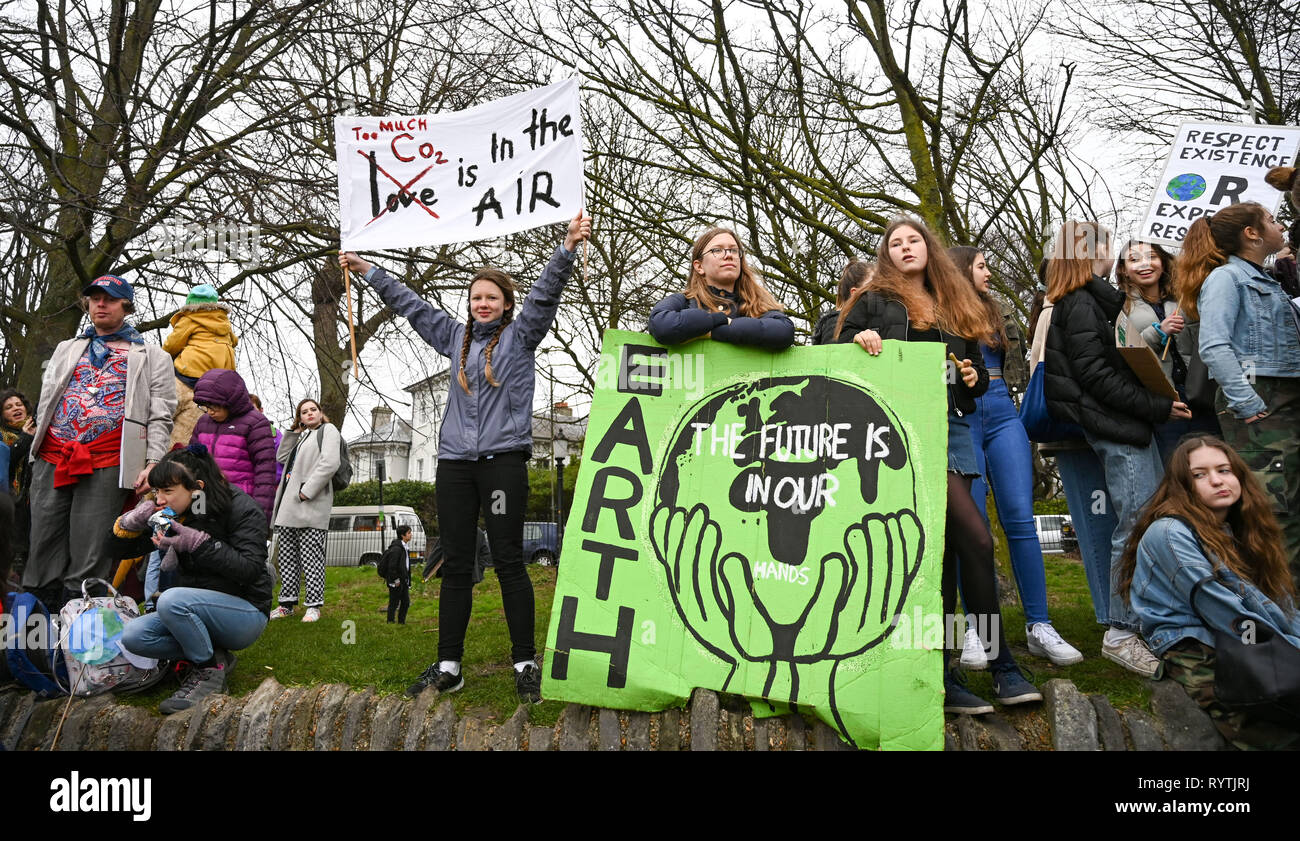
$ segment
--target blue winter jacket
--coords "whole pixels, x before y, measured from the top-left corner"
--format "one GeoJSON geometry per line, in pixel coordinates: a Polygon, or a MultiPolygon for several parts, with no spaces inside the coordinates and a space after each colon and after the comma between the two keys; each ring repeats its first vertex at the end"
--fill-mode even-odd
{"type": "Polygon", "coordinates": [[[1266,408],[1265,402],[1252,387],[1255,376],[1300,378],[1300,337],[1290,301],[1277,280],[1239,257],[1229,256],[1227,263],[1210,272],[1199,293],[1197,305],[1200,317],[1199,352],[1210,374],[1223,391],[1228,407],[1238,419],[1250,418],[1266,408]]]}
{"type": "Polygon", "coordinates": [[[649,317],[648,330],[654,339],[665,345],[676,345],[710,334],[712,339],[740,345],[748,345],[776,351],[790,347],[794,340],[794,324],[782,310],[772,310],[757,318],[740,316],[739,302],[733,293],[710,287],[713,293],[729,301],[730,312],[710,312],[699,308],[698,302],[682,293],[674,293],[656,304],[649,317]]]}
{"type": "Polygon", "coordinates": [[[493,375],[500,385],[494,388],[484,377],[484,349],[498,329],[499,320],[484,324],[475,321],[465,371],[471,393],[466,394],[457,379],[466,324],[427,303],[377,265],[364,276],[388,307],[407,319],[415,330],[434,349],[451,360],[452,373],[447,404],[440,433],[438,459],[473,460],[508,452],[532,452],[532,412],[535,382],[534,352],[549,330],[556,315],[563,287],[573,268],[574,254],[559,246],[521,306],[516,304],[516,316],[505,328],[492,356],[493,375]]]}
{"type": "Polygon", "coordinates": [[[1291,610],[1291,606],[1274,603],[1251,583],[1240,578],[1219,562],[1212,565],[1190,527],[1177,518],[1162,518],[1153,522],[1141,539],[1130,594],[1131,604],[1140,621],[1142,632],[1156,654],[1162,654],[1180,640],[1190,637],[1214,647],[1214,630],[1233,632],[1233,619],[1240,615],[1284,635],[1291,644],[1300,647],[1300,617],[1291,610]],[[1191,592],[1196,583],[1215,573],[1217,566],[1217,577],[1199,588],[1194,611],[1191,605],[1191,592]]]}

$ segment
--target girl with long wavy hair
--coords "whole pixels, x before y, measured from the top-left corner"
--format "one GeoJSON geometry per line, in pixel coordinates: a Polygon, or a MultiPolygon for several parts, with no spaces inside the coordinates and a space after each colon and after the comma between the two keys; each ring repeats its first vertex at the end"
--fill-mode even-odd
{"type": "Polygon", "coordinates": [[[1182,437],[1193,432],[1218,435],[1219,427],[1211,407],[1199,408],[1188,400],[1187,379],[1190,366],[1200,362],[1195,343],[1197,325],[1187,319],[1178,304],[1173,288],[1174,258],[1159,244],[1132,239],[1120,251],[1115,271],[1117,284],[1125,299],[1121,313],[1117,316],[1115,335],[1119,347],[1149,347],[1158,358],[1165,377],[1192,411],[1192,419],[1181,419],[1156,425],[1155,438],[1162,461],[1167,461],[1182,437]]]}
{"type": "Polygon", "coordinates": [[[1048,265],[1046,300],[1055,304],[1046,338],[1045,393],[1048,409],[1055,418],[1077,424],[1100,463],[1116,520],[1107,570],[1093,570],[1092,579],[1110,584],[1105,594],[1107,630],[1102,643],[1102,656],[1149,678],[1157,673],[1159,664],[1137,634],[1137,621],[1128,602],[1116,594],[1115,581],[1121,553],[1143,504],[1151,497],[1163,474],[1163,464],[1154,440],[1154,425],[1192,415],[1185,404],[1146,389],[1120,354],[1114,339],[1114,321],[1122,309],[1125,296],[1110,284],[1110,231],[1092,221],[1067,221],[1057,235],[1048,265]]]}
{"type": "Polygon", "coordinates": [[[777,350],[788,348],[794,342],[794,326],[781,305],[757,278],[735,233],[728,228],[717,227],[704,231],[693,244],[685,291],[671,294],[653,307],[647,324],[651,336],[663,344],[674,345],[701,338],[777,350]]]}
{"type": "Polygon", "coordinates": [[[523,557],[523,527],[528,498],[527,464],[532,452],[532,411],[535,381],[535,352],[555,320],[565,284],[571,276],[578,244],[590,238],[591,219],[580,213],[570,221],[564,238],[516,314],[514,284],[506,274],[494,269],[481,269],[469,282],[468,318],[463,322],[429,304],[388,273],[351,252],[340,254],[340,263],[363,276],[389,307],[408,319],[420,337],[457,367],[440,433],[436,477],[436,498],[445,557],[439,603],[438,657],[406,691],[415,696],[431,685],[444,694],[464,688],[462,663],[471,608],[478,518],[483,514],[509,632],[517,693],[523,704],[540,702],[541,672],[536,662],[534,595],[523,557]]]}
{"type": "MultiPolygon", "coordinates": [[[[971,496],[971,480],[980,473],[972,444],[970,420],[976,409],[975,399],[987,392],[989,381],[977,344],[996,329],[971,285],[952,262],[941,243],[920,220],[899,217],[886,228],[878,254],[877,274],[870,284],[852,294],[837,325],[838,341],[856,343],[874,357],[881,355],[883,339],[940,343],[961,362],[956,370],[948,369],[948,444],[947,513],[942,583],[944,608],[949,628],[956,630],[955,617],[958,563],[967,607],[975,616],[982,647],[993,649],[991,665],[996,700],[1007,705],[1041,700],[1041,695],[1021,673],[1003,633],[995,579],[992,535],[971,496]]],[[[945,649],[945,712],[977,714],[993,712],[992,706],[968,690],[951,666],[950,646],[958,643],[951,639],[945,649]]]]}
{"type": "Polygon", "coordinates": [[[1225,441],[1241,455],[1265,489],[1281,527],[1293,579],[1300,584],[1300,312],[1273,275],[1264,270],[1263,263],[1285,245],[1285,230],[1262,205],[1244,202],[1219,210],[1213,217],[1197,219],[1188,229],[1176,270],[1176,287],[1181,305],[1190,318],[1200,318],[1199,353],[1218,389],[1215,405],[1225,441]]]}
{"type": "Polygon", "coordinates": [[[1258,639],[1266,628],[1300,648],[1300,618],[1294,608],[1295,590],[1268,497],[1241,457],[1221,440],[1212,436],[1193,436],[1181,442],[1171,457],[1164,479],[1138,519],[1119,566],[1118,589],[1131,602],[1151,647],[1163,660],[1166,675],[1176,680],[1209,715],[1226,739],[1243,748],[1280,748],[1300,742],[1300,720],[1290,729],[1261,721],[1218,702],[1214,690],[1216,665],[1215,632],[1238,634],[1237,619],[1251,620],[1258,639]]]}
{"type": "MultiPolygon", "coordinates": [[[[990,292],[991,272],[981,249],[960,245],[947,251],[956,266],[967,277],[985,309],[991,329],[978,346],[990,378],[989,390],[976,400],[977,411],[970,415],[972,439],[977,462],[984,477],[973,482],[972,496],[986,522],[986,494],[991,487],[995,498],[999,522],[1007,537],[1012,569],[1025,613],[1027,644],[1031,654],[1049,659],[1055,665],[1068,665],[1082,661],[1082,654],[1062,638],[1051,623],[1048,612],[1045,568],[1033,514],[1033,472],[1032,449],[1011,394],[1023,390],[1028,380],[1025,350],[1018,324],[990,292]]],[[[987,665],[985,652],[968,630],[962,657],[962,665],[978,669],[987,665]]]]}

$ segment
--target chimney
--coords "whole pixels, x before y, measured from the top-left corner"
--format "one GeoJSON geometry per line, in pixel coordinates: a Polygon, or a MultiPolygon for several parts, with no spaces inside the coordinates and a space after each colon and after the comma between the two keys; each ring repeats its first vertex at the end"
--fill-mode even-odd
{"type": "Polygon", "coordinates": [[[372,408],[372,431],[377,433],[388,430],[392,426],[394,413],[392,409],[385,405],[380,405],[372,408]]]}
{"type": "Polygon", "coordinates": [[[569,406],[566,401],[560,401],[553,404],[554,415],[558,418],[572,418],[573,415],[572,410],[569,406]]]}

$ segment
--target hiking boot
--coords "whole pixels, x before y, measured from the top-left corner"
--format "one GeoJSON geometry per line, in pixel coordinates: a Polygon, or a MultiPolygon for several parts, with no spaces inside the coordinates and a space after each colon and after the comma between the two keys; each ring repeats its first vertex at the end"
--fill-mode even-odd
{"type": "Polygon", "coordinates": [[[945,675],[944,684],[945,692],[944,713],[979,715],[994,712],[994,707],[987,702],[968,690],[962,681],[955,673],[950,672],[945,675]]]}
{"type": "Polygon", "coordinates": [[[965,633],[960,661],[961,666],[965,669],[976,671],[985,670],[988,665],[988,659],[985,647],[976,629],[968,627],[965,633]]]}
{"type": "Polygon", "coordinates": [[[294,606],[281,604],[270,612],[269,619],[272,620],[283,618],[293,615],[294,610],[294,606]]]}
{"type": "Polygon", "coordinates": [[[1036,623],[1026,628],[1028,648],[1030,653],[1036,656],[1044,657],[1057,666],[1071,665],[1082,661],[1083,655],[1075,647],[1064,641],[1050,623],[1036,623]]]}
{"type": "Polygon", "coordinates": [[[419,677],[416,682],[407,688],[406,694],[412,697],[418,696],[425,688],[432,686],[441,694],[449,694],[459,690],[464,687],[463,668],[461,673],[457,674],[441,671],[440,663],[434,662],[419,677]]]}
{"type": "Polygon", "coordinates": [[[201,700],[209,695],[224,692],[226,688],[226,673],[223,662],[219,662],[216,666],[204,668],[193,668],[186,677],[180,689],[160,705],[160,712],[167,715],[191,708],[201,700]]]}
{"type": "Polygon", "coordinates": [[[521,703],[534,704],[541,702],[541,671],[534,663],[530,663],[521,671],[516,671],[515,676],[516,690],[521,703]]]}
{"type": "Polygon", "coordinates": [[[995,670],[993,674],[994,699],[1004,705],[1011,705],[1041,701],[1043,696],[1023,675],[1017,665],[1012,665],[995,670]]]}
{"type": "Polygon", "coordinates": [[[1121,665],[1131,671],[1148,678],[1155,678],[1160,671],[1162,664],[1152,653],[1145,643],[1135,634],[1130,634],[1117,644],[1108,643],[1103,638],[1102,656],[1121,665]]]}

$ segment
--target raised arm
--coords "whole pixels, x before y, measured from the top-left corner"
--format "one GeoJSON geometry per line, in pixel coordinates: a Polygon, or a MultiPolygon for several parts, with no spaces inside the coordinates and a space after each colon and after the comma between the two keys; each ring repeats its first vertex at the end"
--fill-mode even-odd
{"type": "Polygon", "coordinates": [[[353,273],[365,280],[380,297],[385,305],[407,319],[420,337],[441,354],[450,358],[453,352],[459,352],[458,330],[459,324],[445,312],[432,306],[414,293],[404,284],[387,273],[383,268],[366,261],[353,252],[340,252],[340,265],[349,267],[353,273]]]}
{"type": "Polygon", "coordinates": [[[533,351],[544,339],[555,319],[565,284],[571,276],[578,245],[591,237],[591,218],[583,216],[580,212],[569,224],[564,241],[555,251],[538,279],[533,285],[515,321],[518,339],[527,350],[533,351]]]}

